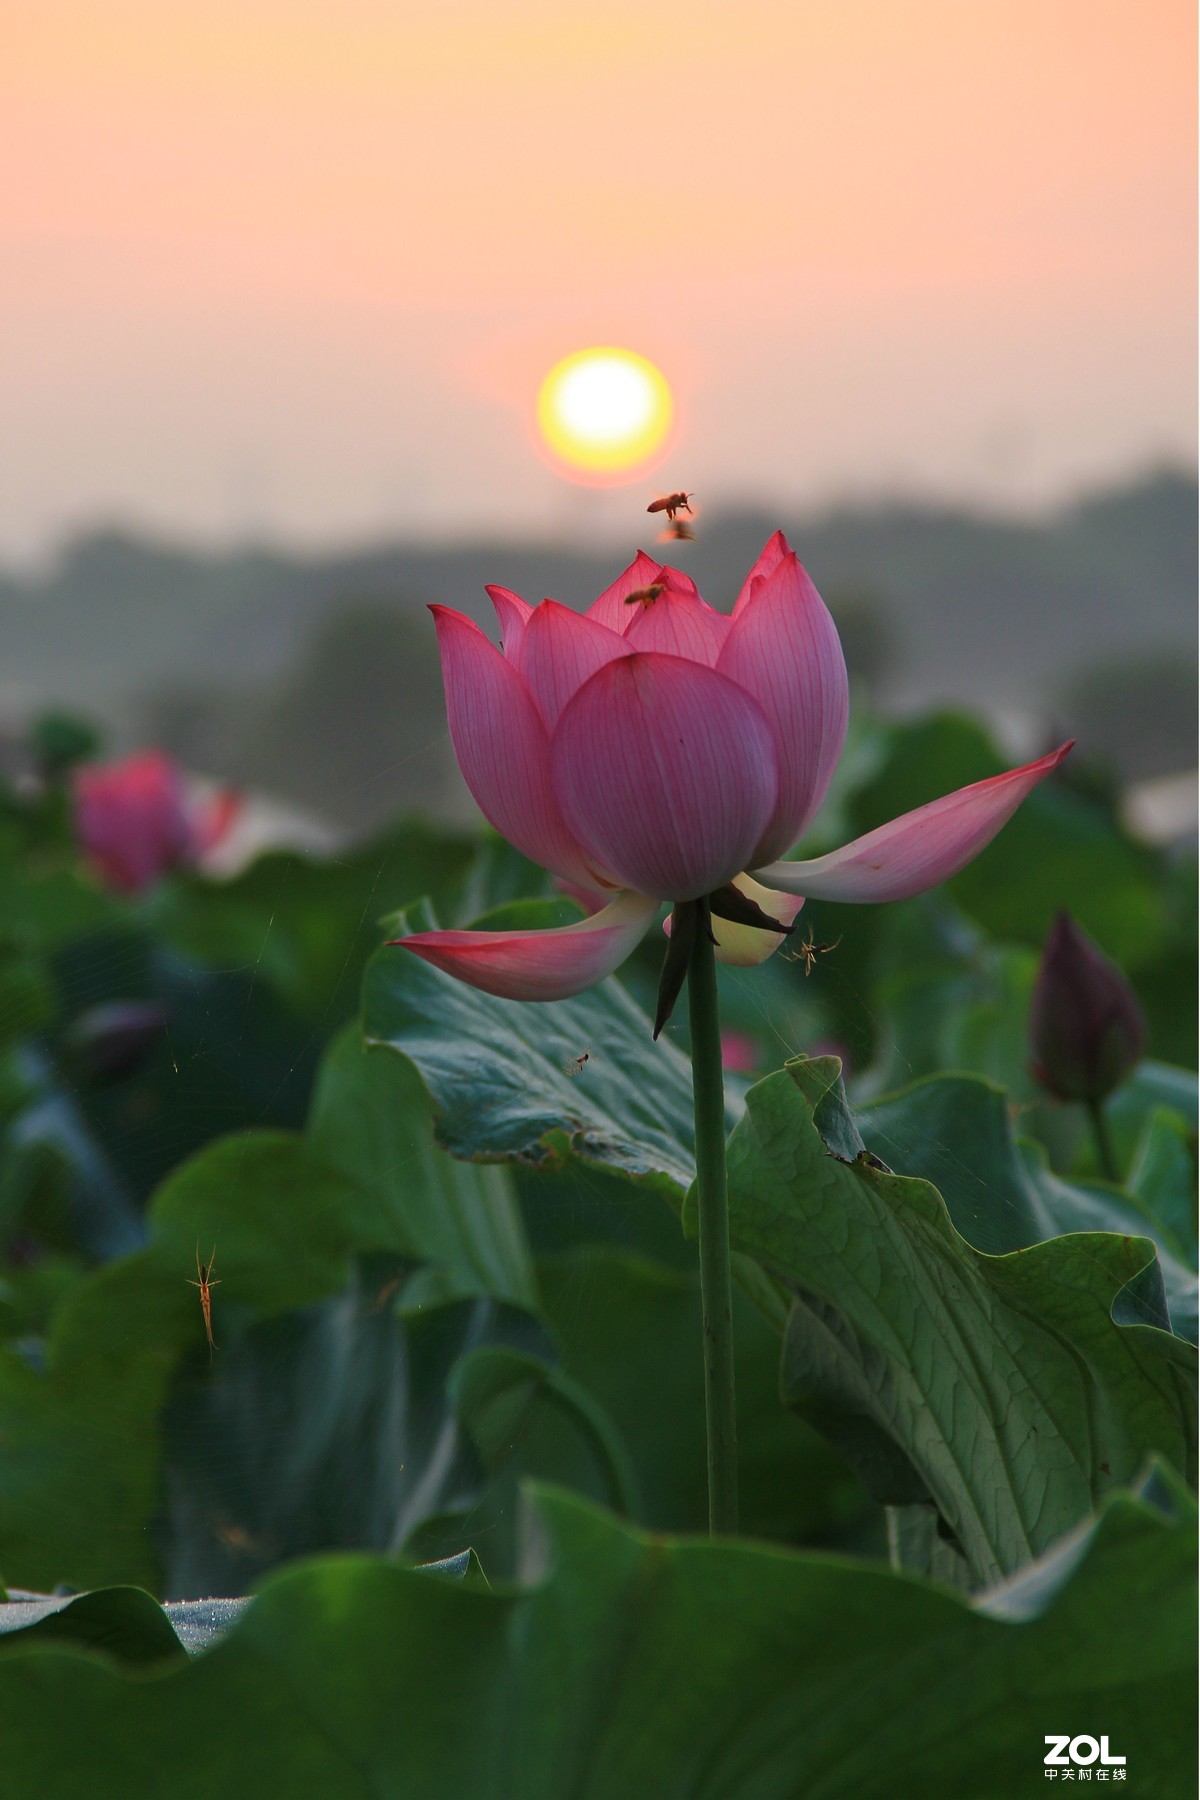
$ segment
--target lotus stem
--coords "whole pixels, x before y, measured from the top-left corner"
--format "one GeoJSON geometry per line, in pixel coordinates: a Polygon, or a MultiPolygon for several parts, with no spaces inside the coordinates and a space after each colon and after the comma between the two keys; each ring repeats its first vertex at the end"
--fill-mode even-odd
{"type": "Polygon", "coordinates": [[[715,958],[705,905],[694,934],[687,968],[692,1060],[708,1459],[709,1535],[735,1535],[738,1523],[738,1486],[731,1272],[725,1151],[725,1113],[715,958]]]}
{"type": "Polygon", "coordinates": [[[1101,1172],[1108,1181],[1118,1184],[1119,1176],[1111,1136],[1104,1110],[1103,1101],[1096,1099],[1087,1103],[1097,1157],[1101,1172]]]}

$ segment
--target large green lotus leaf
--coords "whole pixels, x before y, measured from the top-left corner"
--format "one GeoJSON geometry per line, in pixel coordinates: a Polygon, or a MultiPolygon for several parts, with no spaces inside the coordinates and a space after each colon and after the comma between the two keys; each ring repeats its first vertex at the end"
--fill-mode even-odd
{"type": "MultiPolygon", "coordinates": [[[[453,1167],[431,1142],[427,1100],[413,1082],[378,1080],[365,1100],[348,1077],[348,1044],[334,1047],[312,1139],[285,1132],[248,1133],[221,1140],[177,1170],[154,1197],[148,1247],[93,1272],[66,1296],[52,1316],[43,1362],[11,1349],[0,1362],[0,1423],[9,1451],[0,1468],[0,1568],[31,1585],[129,1580],[154,1587],[161,1580],[155,1546],[147,1534],[162,1466],[158,1415],[174,1379],[184,1383],[165,1425],[178,1478],[170,1496],[163,1554],[182,1583],[203,1547],[203,1567],[251,1571],[292,1547],[353,1539],[371,1509],[368,1494],[398,1492],[420,1476],[420,1456],[411,1456],[403,1483],[384,1466],[364,1471],[361,1497],[315,1502],[309,1515],[283,1491],[289,1474],[318,1456],[343,1461],[355,1419],[364,1456],[371,1407],[396,1410],[411,1386],[412,1332],[402,1356],[391,1325],[376,1331],[358,1315],[395,1299],[399,1273],[363,1295],[354,1265],[365,1252],[390,1252],[392,1264],[440,1249],[447,1259],[443,1296],[483,1292],[503,1302],[530,1292],[531,1275],[516,1203],[502,1172],[453,1167]],[[194,1277],[196,1257],[207,1260],[215,1247],[215,1358],[208,1358],[194,1277]],[[254,1427],[253,1411],[285,1396],[289,1439],[275,1444],[254,1427]],[[456,1202],[435,1246],[430,1224],[448,1193],[456,1202]]],[[[424,1382],[446,1430],[456,1431],[442,1400],[444,1369],[424,1382]]],[[[448,1475],[429,1492],[431,1511],[461,1497],[448,1475]]],[[[491,1338],[485,1330],[465,1337],[455,1354],[491,1338]]],[[[388,1453],[403,1460],[403,1448],[391,1439],[388,1453]]]]}
{"type": "MultiPolygon", "coordinates": [[[[701,1314],[697,1271],[672,1269],[619,1247],[579,1246],[538,1262],[544,1314],[559,1348],[562,1368],[600,1402],[620,1433],[636,1474],[641,1505],[640,1522],[671,1530],[703,1530],[708,1523],[701,1314]]],[[[778,1403],[779,1336],[736,1289],[734,1304],[741,1526],[746,1535],[798,1542],[864,1540],[876,1526],[877,1512],[845,1464],[814,1432],[778,1403]]],[[[525,1439],[522,1471],[606,1499],[600,1472],[584,1441],[560,1419],[543,1418],[525,1439]]]]}
{"type": "MultiPolygon", "coordinates": [[[[1147,1238],[1090,1231],[1057,1238],[994,1257],[977,1251],[957,1232],[939,1193],[930,1184],[873,1167],[867,1155],[846,1163],[830,1152],[813,1117],[822,1089],[837,1085],[837,1060],[794,1065],[754,1086],[729,1146],[731,1230],[735,1243],[792,1286],[796,1298],[782,1354],[786,1398],[844,1450],[878,1498],[897,1505],[932,1500],[979,1582],[1012,1571],[1086,1516],[1112,1484],[1129,1481],[1147,1455],[1159,1451],[1176,1467],[1190,1471],[1194,1456],[1194,1351],[1169,1332],[1153,1245],[1147,1238]]],[[[690,1195],[684,1221],[694,1222],[690,1195]]]]}
{"type": "Polygon", "coordinates": [[[43,1596],[9,1600],[0,1604],[0,1656],[23,1650],[34,1644],[66,1644],[97,1650],[115,1661],[136,1665],[147,1665],[182,1656],[184,1648],[165,1611],[143,1589],[119,1585],[71,1597],[43,1596]]]}
{"type": "MultiPolygon", "coordinates": [[[[690,1067],[668,1041],[653,1041],[651,1022],[614,978],[572,999],[549,1003],[516,1003],[476,991],[398,948],[383,948],[372,958],[363,983],[363,1029],[368,1042],[398,1050],[415,1064],[436,1105],[438,1139],[457,1156],[470,1160],[516,1160],[537,1164],[558,1163],[569,1151],[577,1160],[611,1169],[658,1189],[678,1202],[694,1174],[690,1067]],[[589,1059],[578,1075],[568,1074],[568,1065],[586,1052],[589,1059]]],[[[564,922],[555,902],[531,902],[502,921],[505,928],[542,928],[564,922]]],[[[423,908],[393,922],[392,936],[437,927],[431,913],[423,908]]]]}
{"type": "Polygon", "coordinates": [[[120,904],[77,868],[73,851],[67,855],[5,854],[0,869],[0,941],[10,942],[30,952],[48,950],[106,926],[120,915],[120,904]]]}
{"type": "Polygon", "coordinates": [[[330,1047],[320,1072],[309,1115],[308,1140],[320,1159],[346,1179],[360,1198],[356,1237],[361,1248],[381,1245],[443,1269],[459,1293],[485,1293],[532,1308],[536,1306],[536,1286],[510,1172],[498,1167],[473,1167],[451,1158],[433,1144],[430,1099],[414,1068],[404,1059],[365,1047],[357,1025],[349,1025],[330,1047]]]}
{"type": "Polygon", "coordinates": [[[1128,1175],[1128,1189],[1148,1211],[1179,1257],[1195,1266],[1197,1258],[1196,1171],[1188,1131],[1179,1115],[1166,1108],[1157,1108],[1150,1116],[1137,1147],[1128,1175]]]}
{"type": "MultiPolygon", "coordinates": [[[[210,1650],[234,1625],[252,1603],[250,1597],[157,1603],[144,1589],[117,1585],[67,1597],[23,1593],[6,1598],[0,1592],[0,1655],[25,1652],[37,1645],[51,1643],[99,1652],[108,1660],[128,1666],[144,1666],[210,1650]]],[[[467,1550],[438,1562],[419,1565],[423,1571],[486,1589],[488,1585],[473,1551],[467,1550]]]]}
{"type": "Polygon", "coordinates": [[[361,1556],[314,1563],[275,1575],[225,1638],[206,1654],[140,1679],[85,1653],[50,1648],[0,1658],[6,1779],[17,1793],[79,1792],[104,1800],[151,1786],[185,1800],[219,1791],[313,1797],[374,1793],[447,1800],[502,1794],[513,1800],[657,1799],[878,1800],[952,1793],[966,1800],[1018,1800],[1042,1774],[1046,1728],[1104,1732],[1142,1792],[1173,1800],[1194,1790],[1188,1714],[1194,1689],[1193,1521],[1169,1522],[1146,1503],[1121,1496],[1106,1507],[1073,1569],[1057,1574],[1016,1619],[995,1616],[944,1589],[870,1565],[753,1546],[648,1537],[553,1491],[540,1497],[540,1556],[524,1587],[495,1593],[361,1556]]]}
{"type": "Polygon", "coordinates": [[[475,1506],[483,1478],[477,1455],[456,1419],[451,1375],[462,1359],[474,1356],[548,1357],[546,1330],[529,1313],[479,1297],[407,1309],[392,1304],[396,1282],[376,1260],[359,1267],[345,1289],[320,1305],[258,1322],[228,1343],[217,1378],[178,1386],[160,1422],[163,1447],[163,1505],[155,1525],[168,1595],[241,1592],[282,1559],[332,1548],[397,1549],[431,1518],[475,1506]]]}
{"type": "MultiPolygon", "coordinates": [[[[1155,1242],[1172,1317],[1195,1318],[1195,1270],[1187,1267],[1176,1241],[1135,1187],[1127,1193],[1103,1181],[1064,1179],[1052,1173],[1039,1146],[1016,1140],[1012,1110],[1003,1091],[980,1077],[939,1074],[855,1111],[855,1120],[867,1145],[896,1173],[924,1178],[940,1190],[957,1231],[975,1248],[997,1256],[1067,1232],[1102,1231],[1148,1236],[1155,1242]]],[[[1191,1169],[1185,1146],[1173,1126],[1166,1147],[1182,1154],[1183,1166],[1173,1161],[1167,1165],[1172,1179],[1181,1187],[1183,1168],[1191,1169]]]]}

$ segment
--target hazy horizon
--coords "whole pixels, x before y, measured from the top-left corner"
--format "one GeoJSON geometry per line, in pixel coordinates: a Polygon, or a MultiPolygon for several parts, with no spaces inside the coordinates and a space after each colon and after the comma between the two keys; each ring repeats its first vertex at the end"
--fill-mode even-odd
{"type": "Polygon", "coordinates": [[[11,181],[0,217],[0,559],[25,560],[101,520],[204,543],[263,541],[316,549],[395,535],[621,535],[646,486],[684,484],[711,506],[803,511],[868,497],[1034,513],[1162,462],[1194,464],[1196,441],[1196,15],[1187,0],[983,0],[695,1],[679,19],[616,0],[447,0],[433,10],[400,0],[184,0],[153,10],[129,0],[1,0],[0,151],[11,181]],[[626,344],[660,364],[678,401],[677,439],[656,470],[614,493],[571,485],[540,454],[529,423],[538,378],[561,354],[592,343],[626,344]]]}
{"type": "MultiPolygon", "coordinates": [[[[686,560],[691,552],[660,543],[636,492],[589,491],[587,497],[601,503],[583,520],[542,519],[490,522],[465,529],[454,521],[426,528],[383,520],[376,527],[317,535],[283,529],[190,531],[131,515],[84,517],[69,523],[36,548],[13,552],[0,545],[0,575],[22,580],[52,571],[78,546],[108,538],[201,559],[257,555],[314,563],[356,557],[393,546],[432,553],[509,543],[599,554],[619,554],[629,543],[674,562],[686,560]]],[[[1079,508],[1138,491],[1161,480],[1200,483],[1200,465],[1179,459],[1147,462],[1109,480],[1087,482],[1036,503],[962,500],[957,497],[893,492],[834,494],[803,508],[783,497],[773,501],[756,494],[722,496],[706,507],[697,535],[708,525],[759,516],[788,525],[821,527],[841,515],[877,516],[895,512],[917,517],[942,515],[983,524],[1045,526],[1079,508]]]]}

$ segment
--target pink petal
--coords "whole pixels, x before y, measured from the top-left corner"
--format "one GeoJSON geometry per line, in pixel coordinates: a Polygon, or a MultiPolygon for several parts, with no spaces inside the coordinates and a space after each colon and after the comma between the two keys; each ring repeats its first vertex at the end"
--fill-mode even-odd
{"type": "Polygon", "coordinates": [[[627,610],[624,604],[627,595],[656,581],[659,577],[661,565],[640,550],[633,561],[587,610],[586,617],[617,632],[623,633],[630,621],[631,608],[627,610]]]}
{"type": "Polygon", "coordinates": [[[673,656],[641,652],[608,663],[581,688],[563,712],[551,743],[554,791],[573,832],[599,866],[612,872],[621,885],[664,899],[693,899],[729,881],[742,869],[774,806],[777,782],[772,734],[755,700],[714,670],[673,656]]]}
{"type": "MultiPolygon", "coordinates": [[[[714,915],[711,919],[717,961],[740,967],[758,966],[788,941],[783,934],[734,922],[714,915]]],[[[791,925],[805,902],[801,898],[767,889],[745,873],[736,877],[732,885],[748,897],[763,911],[786,925],[791,925]]],[[[671,915],[664,920],[664,933],[671,936],[671,915]]]]}
{"type": "Polygon", "coordinates": [[[848,716],[848,680],[836,628],[814,585],[781,534],[777,533],[759,559],[758,569],[776,546],[775,562],[755,579],[751,595],[734,617],[717,667],[757,699],[774,731],[781,780],[776,808],[749,866],[774,860],[795,843],[824,797],[844,741],[848,716]]]}
{"type": "Polygon", "coordinates": [[[648,604],[637,604],[630,609],[634,616],[626,634],[626,641],[638,651],[654,651],[684,657],[711,667],[715,665],[731,628],[731,621],[705,604],[689,580],[690,594],[682,584],[688,578],[676,577],[656,600],[648,604]]]}
{"type": "Polygon", "coordinates": [[[584,991],[612,972],[628,956],[654,920],[659,902],[626,892],[594,916],[565,927],[541,931],[482,931],[456,930],[422,933],[392,941],[456,978],[486,992],[510,999],[541,1001],[563,999],[584,991]]]}
{"type": "Polygon", "coordinates": [[[776,531],[767,542],[745,580],[735,603],[732,616],[736,618],[748,603],[758,582],[763,578],[772,574],[780,561],[791,550],[783,531],[776,531]]]}
{"type": "Polygon", "coordinates": [[[590,887],[597,877],[565,823],[551,787],[549,736],[537,707],[520,674],[470,620],[446,607],[432,606],[441,654],[451,741],[465,782],[487,820],[524,854],[560,876],[590,887]]]}
{"type": "Polygon", "coordinates": [[[219,846],[229,834],[244,810],[245,800],[241,791],[224,786],[204,804],[195,809],[192,822],[193,844],[197,855],[203,855],[219,846]]]}
{"type": "Polygon", "coordinates": [[[760,1061],[760,1052],[757,1041],[748,1033],[731,1027],[720,1031],[720,1043],[722,1066],[726,1072],[748,1074],[754,1073],[760,1061]]]}
{"type": "Polygon", "coordinates": [[[548,730],[552,733],[564,706],[585,681],[607,662],[630,654],[624,639],[615,632],[553,600],[545,600],[529,613],[519,651],[514,660],[541,712],[548,730]]]}
{"type": "Polygon", "coordinates": [[[102,881],[119,892],[134,893],[147,889],[169,870],[193,862],[196,851],[191,814],[180,769],[164,753],[154,750],[135,753],[119,762],[86,766],[76,770],[73,781],[75,834],[102,881]]]}
{"type": "Polygon", "coordinates": [[[534,608],[511,590],[498,585],[487,585],[485,589],[493,603],[500,629],[502,650],[508,660],[514,661],[519,650],[526,623],[534,608]]]}
{"type": "Polygon", "coordinates": [[[907,899],[952,877],[985,848],[1036,784],[1057,767],[1072,746],[1073,739],[1051,753],[1027,765],[967,786],[895,819],[837,850],[808,862],[780,861],[755,871],[756,879],[773,889],[818,898],[869,903],[907,899]]]}

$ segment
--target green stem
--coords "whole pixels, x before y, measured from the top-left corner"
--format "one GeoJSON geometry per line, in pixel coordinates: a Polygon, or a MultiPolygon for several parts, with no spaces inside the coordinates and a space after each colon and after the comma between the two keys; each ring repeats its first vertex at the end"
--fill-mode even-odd
{"type": "Polygon", "coordinates": [[[1102,1174],[1108,1180],[1116,1184],[1119,1180],[1116,1159],[1102,1101],[1095,1100],[1087,1103],[1098,1160],[1102,1174]]]}
{"type": "Polygon", "coordinates": [[[692,1052],[700,1264],[704,1350],[710,1534],[735,1535],[738,1521],[737,1460],[730,1255],[725,1154],[725,1114],[715,960],[705,905],[698,919],[689,961],[688,984],[692,1052]]]}

